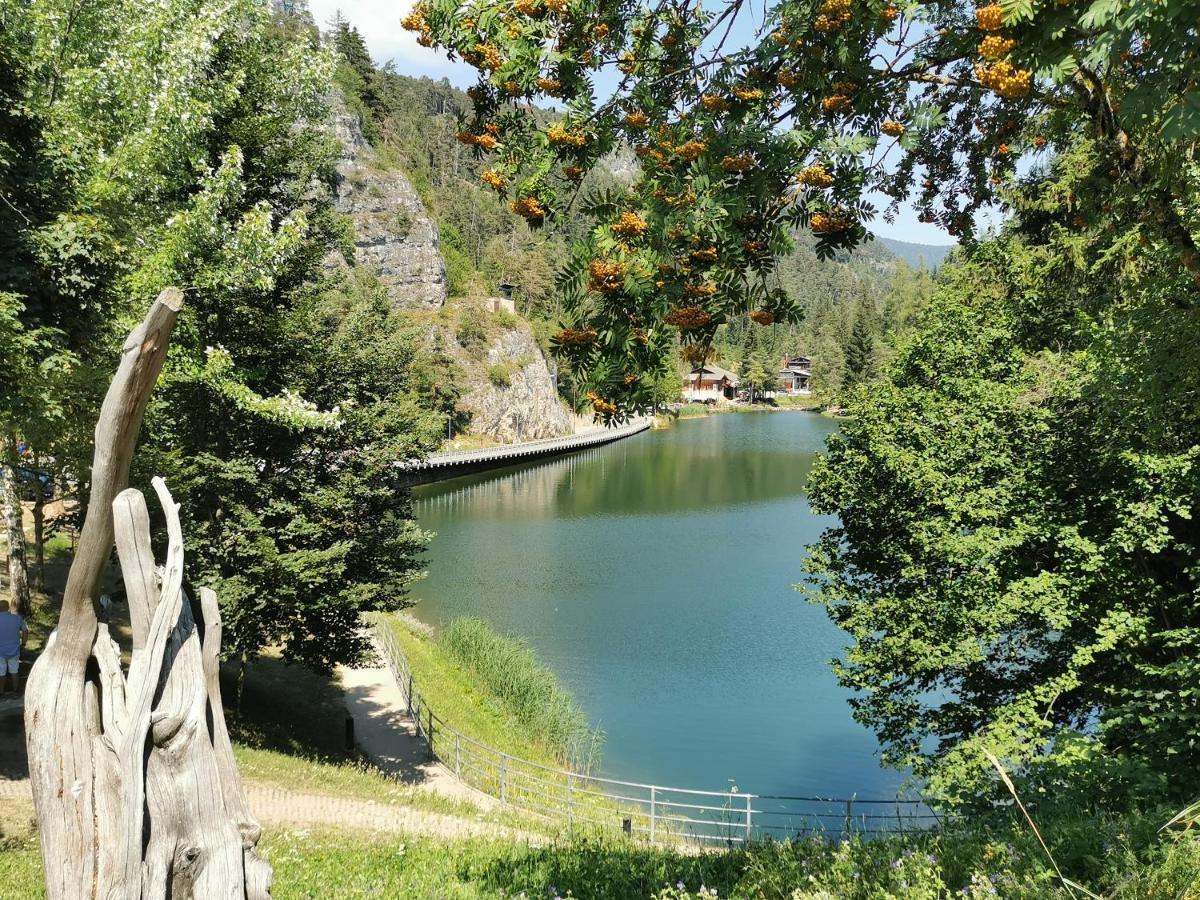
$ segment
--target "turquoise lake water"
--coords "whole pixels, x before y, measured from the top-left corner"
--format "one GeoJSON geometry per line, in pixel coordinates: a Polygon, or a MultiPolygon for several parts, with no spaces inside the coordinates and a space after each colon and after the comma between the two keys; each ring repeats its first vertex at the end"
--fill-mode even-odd
{"type": "Polygon", "coordinates": [[[479,615],[501,630],[522,635],[573,694],[593,722],[606,732],[601,773],[619,779],[694,788],[768,794],[879,797],[894,796],[903,775],[878,766],[874,736],[852,720],[846,692],[837,685],[827,663],[845,643],[845,635],[792,587],[801,580],[804,549],[832,520],[812,513],[804,491],[812,461],[837,423],[812,413],[725,414],[689,420],[580,454],[418,488],[416,508],[420,525],[437,533],[428,553],[429,577],[415,585],[416,617],[436,626],[462,615],[479,615]]]}

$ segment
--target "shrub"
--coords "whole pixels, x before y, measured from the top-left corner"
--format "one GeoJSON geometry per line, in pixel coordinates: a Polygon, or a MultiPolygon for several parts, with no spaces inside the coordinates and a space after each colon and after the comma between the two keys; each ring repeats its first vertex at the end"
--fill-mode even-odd
{"type": "Polygon", "coordinates": [[[465,349],[472,350],[479,348],[487,340],[487,331],[483,311],[473,304],[468,304],[462,308],[459,322],[455,334],[457,340],[465,349]]]}
{"type": "Polygon", "coordinates": [[[490,383],[495,386],[501,388],[505,388],[511,386],[512,380],[507,367],[501,363],[487,367],[487,376],[490,383]]]}

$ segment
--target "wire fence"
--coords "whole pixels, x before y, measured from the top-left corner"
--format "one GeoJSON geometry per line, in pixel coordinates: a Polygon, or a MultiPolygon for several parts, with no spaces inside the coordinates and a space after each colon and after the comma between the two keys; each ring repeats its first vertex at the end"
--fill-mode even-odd
{"type": "Polygon", "coordinates": [[[875,835],[927,829],[941,825],[941,817],[922,800],[903,798],[876,799],[765,795],[728,791],[707,791],[623,781],[544,765],[497,750],[459,731],[436,714],[423,697],[399,645],[385,620],[376,624],[379,650],[405,697],[408,713],[433,756],[450,769],[459,779],[498,800],[564,824],[613,829],[654,844],[692,843],[709,846],[734,846],[761,839],[781,840],[817,834],[841,836],[849,833],[875,835]]]}

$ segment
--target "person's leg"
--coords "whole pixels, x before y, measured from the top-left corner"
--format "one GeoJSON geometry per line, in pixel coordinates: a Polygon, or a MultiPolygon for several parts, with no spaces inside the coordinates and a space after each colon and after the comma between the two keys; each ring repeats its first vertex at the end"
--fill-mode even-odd
{"type": "Polygon", "coordinates": [[[8,685],[11,680],[13,692],[19,692],[19,655],[11,658],[0,658],[0,675],[5,676],[1,679],[3,683],[3,687],[2,692],[7,693],[8,689],[8,685]]]}

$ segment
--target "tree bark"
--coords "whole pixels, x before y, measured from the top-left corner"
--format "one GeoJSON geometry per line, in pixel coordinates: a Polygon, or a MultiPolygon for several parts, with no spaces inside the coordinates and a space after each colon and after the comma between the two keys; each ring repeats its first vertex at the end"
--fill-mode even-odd
{"type": "Polygon", "coordinates": [[[233,761],[220,700],[208,671],[216,666],[220,636],[215,597],[204,599],[208,630],[203,643],[182,589],[184,558],[178,510],[160,478],[153,481],[166,516],[169,542],[165,567],[156,569],[150,544],[148,511],[141,492],[124,489],[142,414],[165,357],[168,338],[182,303],[182,294],[168,288],[127,341],[97,424],[90,501],[66,588],[59,624],[29,676],[25,712],[30,770],[49,900],[269,900],[270,868],[254,854],[259,828],[248,814],[233,761]],[[95,614],[93,598],[115,542],[131,611],[134,648],[128,673],[122,671],[119,649],[95,614]]]}
{"type": "Polygon", "coordinates": [[[26,616],[30,607],[30,595],[25,537],[23,525],[23,509],[15,463],[16,457],[16,440],[10,437],[0,441],[0,464],[4,469],[0,473],[3,509],[7,536],[9,591],[12,610],[26,616]]]}

